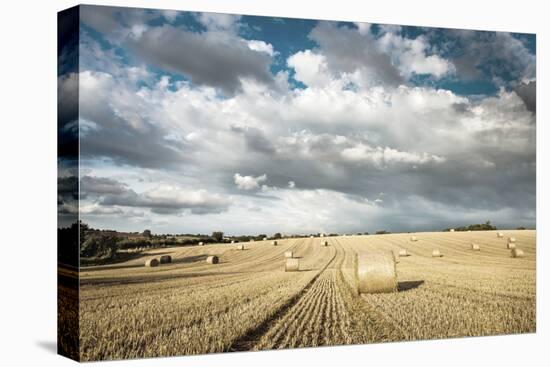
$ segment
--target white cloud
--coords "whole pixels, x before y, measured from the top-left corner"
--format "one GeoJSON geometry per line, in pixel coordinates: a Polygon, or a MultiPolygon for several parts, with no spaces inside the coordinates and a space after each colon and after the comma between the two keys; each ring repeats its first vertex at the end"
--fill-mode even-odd
{"type": "Polygon", "coordinates": [[[342,156],[345,160],[353,162],[363,162],[372,163],[376,166],[381,167],[389,165],[402,163],[409,164],[443,163],[446,158],[435,155],[431,155],[424,152],[420,154],[412,152],[407,152],[401,151],[387,147],[384,148],[380,147],[373,148],[364,144],[359,144],[350,148],[347,148],[342,151],[342,156]]]}
{"type": "Polygon", "coordinates": [[[181,12],[180,11],[172,10],[163,10],[161,13],[167,21],[171,23],[175,21],[179,14],[181,14],[181,12]]]}
{"type": "Polygon", "coordinates": [[[330,83],[332,79],[329,73],[328,67],[326,59],[323,55],[317,54],[309,50],[301,51],[290,56],[287,61],[288,66],[294,68],[295,72],[295,79],[311,87],[321,87],[330,83]]]}
{"type": "Polygon", "coordinates": [[[260,183],[265,181],[267,178],[266,174],[264,174],[260,176],[255,177],[251,176],[242,176],[238,173],[237,172],[234,176],[234,181],[238,188],[242,190],[246,190],[248,191],[260,188],[260,183]]]}
{"type": "Polygon", "coordinates": [[[294,181],[289,181],[288,183],[288,187],[291,188],[291,189],[296,187],[296,185],[294,181]]]}
{"type": "Polygon", "coordinates": [[[235,27],[237,23],[241,17],[240,15],[236,15],[217,13],[211,13],[203,12],[198,14],[197,19],[200,23],[206,27],[207,29],[217,31],[230,30],[235,27]]]}
{"type": "Polygon", "coordinates": [[[371,23],[357,22],[355,23],[354,23],[357,27],[358,28],[358,32],[362,35],[366,35],[370,33],[371,23]]]}
{"type": "Polygon", "coordinates": [[[263,41],[257,40],[249,40],[247,42],[250,49],[258,52],[262,52],[266,53],[271,56],[275,56],[275,52],[272,45],[263,41]]]}
{"type": "Polygon", "coordinates": [[[430,46],[426,37],[421,35],[414,39],[406,38],[391,32],[396,30],[390,28],[387,33],[383,34],[376,42],[384,52],[390,54],[392,59],[404,77],[409,78],[416,74],[423,75],[432,75],[436,78],[440,78],[450,73],[454,73],[454,65],[449,61],[435,54],[430,55],[426,54],[430,46]]]}

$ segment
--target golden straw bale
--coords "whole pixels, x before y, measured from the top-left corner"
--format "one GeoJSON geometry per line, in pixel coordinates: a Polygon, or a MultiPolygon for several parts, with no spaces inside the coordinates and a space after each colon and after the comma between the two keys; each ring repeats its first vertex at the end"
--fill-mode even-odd
{"type": "Polygon", "coordinates": [[[524,254],[523,250],[515,248],[514,247],[511,251],[511,255],[513,258],[517,258],[524,257],[524,254]]]}
{"type": "Polygon", "coordinates": [[[406,249],[403,249],[399,250],[399,254],[398,252],[399,257],[405,257],[410,256],[410,255],[406,249]]]}
{"type": "Polygon", "coordinates": [[[355,273],[357,280],[357,291],[359,294],[364,293],[387,293],[396,291],[398,283],[397,281],[396,262],[395,257],[392,251],[380,251],[360,254],[356,254],[355,259],[355,273]]]}
{"type": "Polygon", "coordinates": [[[209,264],[218,264],[219,262],[219,260],[218,256],[214,255],[212,255],[207,257],[206,262],[209,264]]]}
{"type": "Polygon", "coordinates": [[[285,272],[298,271],[299,271],[299,259],[295,258],[287,258],[285,264],[285,272]]]}
{"type": "Polygon", "coordinates": [[[145,266],[148,267],[155,267],[159,265],[159,260],[156,258],[150,258],[152,259],[148,259],[145,263],[145,266]]]}

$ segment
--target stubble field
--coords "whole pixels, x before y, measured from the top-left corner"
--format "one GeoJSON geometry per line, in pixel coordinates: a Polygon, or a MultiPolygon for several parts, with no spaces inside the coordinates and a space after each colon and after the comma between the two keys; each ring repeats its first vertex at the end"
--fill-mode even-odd
{"type": "Polygon", "coordinates": [[[536,327],[535,269],[536,231],[503,231],[505,238],[497,238],[495,231],[479,232],[449,232],[417,233],[418,242],[410,242],[410,234],[398,234],[291,239],[280,240],[277,247],[269,241],[245,242],[245,250],[237,250],[236,245],[226,244],[165,248],[145,252],[142,257],[121,264],[80,269],[80,351],[82,360],[114,359],[349,344],[534,332],[536,327]],[[397,258],[398,293],[357,295],[354,268],[354,254],[378,249],[397,251],[406,249],[411,256],[397,258]],[[300,272],[284,272],[285,252],[291,250],[300,260],[300,272]],[[524,258],[512,258],[505,244],[510,235],[517,239],[517,246],[525,252],[524,258]],[[151,268],[143,267],[146,259],[170,254],[174,262],[151,268]],[[219,255],[220,264],[210,265],[204,261],[208,255],[219,255]],[[433,249],[439,249],[444,257],[432,258],[433,249]],[[481,251],[471,251],[472,241],[480,245],[481,251]],[[321,246],[326,239],[330,246],[321,246]]]}

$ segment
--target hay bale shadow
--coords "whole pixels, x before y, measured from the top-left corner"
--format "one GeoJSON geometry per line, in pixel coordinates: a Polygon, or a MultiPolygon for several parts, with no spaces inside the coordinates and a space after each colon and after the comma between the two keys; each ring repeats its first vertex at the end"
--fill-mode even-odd
{"type": "Polygon", "coordinates": [[[398,282],[398,291],[401,292],[407,291],[418,288],[419,287],[425,283],[425,281],[423,280],[419,280],[417,281],[404,281],[398,282]]]}
{"type": "Polygon", "coordinates": [[[172,263],[175,264],[187,264],[197,262],[202,262],[206,260],[206,258],[210,255],[202,254],[200,255],[190,256],[182,258],[174,259],[172,259],[172,263]]]}

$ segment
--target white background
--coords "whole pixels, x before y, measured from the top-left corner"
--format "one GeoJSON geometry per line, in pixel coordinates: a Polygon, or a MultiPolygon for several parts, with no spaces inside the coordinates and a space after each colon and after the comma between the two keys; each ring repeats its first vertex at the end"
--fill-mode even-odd
{"type": "MultiPolygon", "coordinates": [[[[0,158],[0,230],[0,285],[0,364],[4,366],[21,365],[62,366],[74,363],[55,354],[56,326],[56,21],[56,12],[78,3],[73,1],[50,0],[33,3],[28,1],[4,1],[0,17],[0,158]]],[[[93,2],[98,4],[280,16],[461,28],[496,30],[537,33],[537,97],[538,101],[537,146],[537,225],[538,231],[537,334],[508,336],[308,349],[271,352],[239,353],[102,363],[102,366],[220,366],[274,366],[354,364],[362,365],[455,366],[471,365],[532,366],[547,365],[549,357],[543,348],[550,340],[547,266],[550,262],[547,245],[548,233],[543,225],[548,207],[548,194],[541,188],[548,187],[548,147],[544,144],[550,137],[547,125],[548,110],[542,101],[548,101],[550,29],[545,1],[482,1],[478,0],[430,1],[364,1],[338,0],[321,4],[317,1],[279,0],[207,0],[153,1],[119,0],[93,2]]]]}

